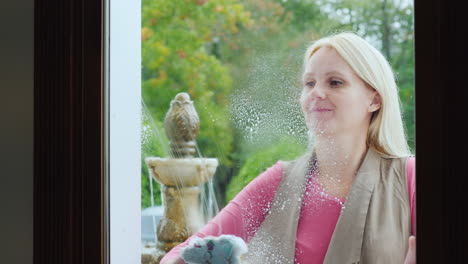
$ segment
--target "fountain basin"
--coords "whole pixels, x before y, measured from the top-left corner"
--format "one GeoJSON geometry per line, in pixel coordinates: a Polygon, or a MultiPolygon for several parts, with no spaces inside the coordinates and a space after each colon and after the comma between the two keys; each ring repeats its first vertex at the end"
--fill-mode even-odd
{"type": "Polygon", "coordinates": [[[215,158],[170,158],[148,157],[145,161],[150,171],[152,177],[161,184],[168,186],[174,186],[183,187],[196,186],[208,181],[214,174],[218,165],[218,160],[215,158]]]}

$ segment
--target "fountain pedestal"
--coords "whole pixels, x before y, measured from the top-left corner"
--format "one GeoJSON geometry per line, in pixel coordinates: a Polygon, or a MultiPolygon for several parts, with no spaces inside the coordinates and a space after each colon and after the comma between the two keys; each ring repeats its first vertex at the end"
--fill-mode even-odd
{"type": "Polygon", "coordinates": [[[212,178],[218,165],[218,160],[211,158],[190,158],[180,159],[156,158],[150,157],[145,160],[152,177],[161,184],[162,197],[164,209],[164,216],[159,222],[157,230],[158,240],[157,247],[163,251],[167,252],[175,246],[185,241],[191,235],[202,227],[205,223],[204,218],[200,211],[199,202],[200,186],[212,178]]]}

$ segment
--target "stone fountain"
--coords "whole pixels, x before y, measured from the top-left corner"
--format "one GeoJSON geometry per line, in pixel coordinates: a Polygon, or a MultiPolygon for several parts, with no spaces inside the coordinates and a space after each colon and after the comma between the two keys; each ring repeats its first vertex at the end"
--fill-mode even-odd
{"type": "Polygon", "coordinates": [[[170,108],[166,115],[164,122],[165,132],[170,142],[170,158],[148,157],[145,161],[152,177],[160,184],[164,209],[164,214],[157,227],[157,237],[156,250],[151,257],[142,256],[142,263],[159,263],[163,256],[171,249],[182,242],[205,225],[205,220],[199,205],[199,196],[204,183],[212,178],[218,165],[218,160],[214,158],[195,158],[196,148],[196,140],[199,130],[199,118],[193,103],[187,93],[179,93],[170,104],[170,108]]]}

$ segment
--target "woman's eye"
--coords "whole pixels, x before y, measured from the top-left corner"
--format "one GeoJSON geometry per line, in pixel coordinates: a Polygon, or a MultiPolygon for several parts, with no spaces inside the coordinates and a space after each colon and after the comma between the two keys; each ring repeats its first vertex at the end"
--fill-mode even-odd
{"type": "Polygon", "coordinates": [[[330,82],[331,86],[338,86],[344,83],[342,82],[337,80],[333,80],[330,82]]]}
{"type": "Polygon", "coordinates": [[[307,81],[306,83],[305,81],[305,86],[310,87],[312,87],[316,84],[312,81],[307,81]]]}

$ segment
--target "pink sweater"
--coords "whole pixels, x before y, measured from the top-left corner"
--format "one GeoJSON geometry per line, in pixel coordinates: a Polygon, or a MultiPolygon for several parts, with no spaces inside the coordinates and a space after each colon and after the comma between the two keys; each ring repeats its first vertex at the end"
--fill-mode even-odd
{"type": "MultiPolygon", "coordinates": [[[[175,247],[162,259],[161,264],[172,258],[178,257],[181,249],[186,246],[192,237],[218,236],[222,234],[230,234],[238,236],[248,242],[253,236],[265,217],[283,174],[281,160],[258,176],[250,183],[227,205],[221,210],[219,214],[197,233],[183,243],[175,247]]],[[[330,195],[321,187],[316,177],[309,177],[299,219],[296,240],[296,263],[323,263],[324,258],[339,216],[341,211],[341,205],[345,200],[330,195]]],[[[415,234],[415,205],[415,157],[409,157],[407,164],[407,175],[408,191],[410,199],[412,234],[415,234]]]]}

